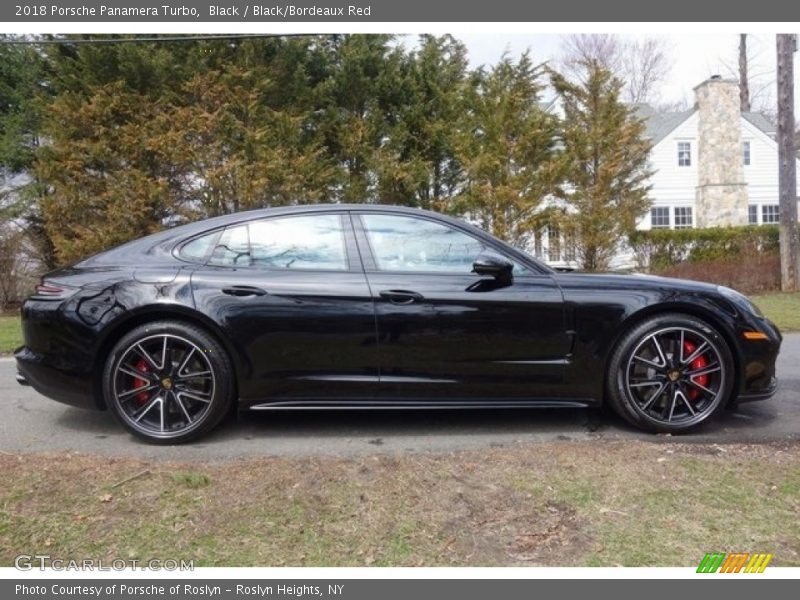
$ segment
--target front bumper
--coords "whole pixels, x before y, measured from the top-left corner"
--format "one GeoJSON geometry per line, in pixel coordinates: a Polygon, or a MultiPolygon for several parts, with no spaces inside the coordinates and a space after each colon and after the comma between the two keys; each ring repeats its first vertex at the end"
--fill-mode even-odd
{"type": "Polygon", "coordinates": [[[96,409],[104,408],[96,400],[91,379],[84,376],[75,375],[48,363],[45,357],[34,352],[25,346],[15,352],[17,367],[17,374],[16,379],[19,384],[31,386],[38,392],[47,397],[62,403],[81,408],[96,409]]]}
{"type": "Polygon", "coordinates": [[[778,391],[778,382],[776,377],[772,377],[769,381],[767,387],[759,391],[743,393],[740,393],[737,399],[737,402],[745,402],[766,400],[772,397],[778,391]]]}
{"type": "Polygon", "coordinates": [[[769,399],[775,394],[779,386],[776,374],[776,363],[783,338],[777,326],[768,319],[760,318],[757,329],[766,334],[769,339],[742,342],[740,348],[742,360],[739,392],[734,400],[736,402],[745,402],[769,399]]]}

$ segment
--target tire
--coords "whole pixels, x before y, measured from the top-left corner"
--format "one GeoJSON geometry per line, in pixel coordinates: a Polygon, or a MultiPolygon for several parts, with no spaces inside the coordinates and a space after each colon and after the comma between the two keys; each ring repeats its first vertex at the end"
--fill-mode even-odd
{"type": "Polygon", "coordinates": [[[671,433],[685,432],[713,418],[728,402],[734,390],[735,371],[732,353],[723,336],[713,327],[701,319],[684,314],[670,313],[651,317],[636,325],[620,339],[610,359],[607,374],[607,399],[617,414],[640,429],[654,432],[671,433]]]}
{"type": "Polygon", "coordinates": [[[102,390],[107,406],[125,428],[139,438],[154,444],[179,444],[200,438],[216,427],[229,410],[233,402],[233,371],[229,357],[217,340],[200,327],[177,321],[159,321],[141,325],[124,335],[115,345],[106,361],[102,377],[102,390]]]}

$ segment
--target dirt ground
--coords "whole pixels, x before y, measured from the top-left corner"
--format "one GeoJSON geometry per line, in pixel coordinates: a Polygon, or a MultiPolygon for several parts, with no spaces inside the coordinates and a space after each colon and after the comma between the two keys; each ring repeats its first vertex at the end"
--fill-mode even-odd
{"type": "Polygon", "coordinates": [[[17,554],[46,553],[62,559],[194,559],[196,566],[363,566],[600,565],[695,566],[708,551],[774,553],[773,565],[800,565],[800,443],[748,445],[667,444],[632,441],[554,442],[439,454],[345,458],[269,458],[188,464],[67,454],[45,455],[0,453],[0,565],[9,566],[17,554]]]}

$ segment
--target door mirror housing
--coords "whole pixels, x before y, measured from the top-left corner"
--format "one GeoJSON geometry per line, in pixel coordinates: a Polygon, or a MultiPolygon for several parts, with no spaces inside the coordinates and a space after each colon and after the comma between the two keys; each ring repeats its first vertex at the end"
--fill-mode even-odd
{"type": "Polygon", "coordinates": [[[475,260],[473,264],[473,272],[482,276],[490,276],[500,281],[509,282],[512,280],[512,276],[513,264],[507,259],[493,252],[487,251],[483,251],[475,260]]]}

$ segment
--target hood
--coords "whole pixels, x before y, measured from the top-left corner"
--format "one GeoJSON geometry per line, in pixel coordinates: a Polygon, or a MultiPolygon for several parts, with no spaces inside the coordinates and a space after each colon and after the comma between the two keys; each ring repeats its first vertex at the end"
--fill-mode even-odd
{"type": "Polygon", "coordinates": [[[596,286],[624,288],[629,287],[634,288],[667,289],[689,291],[718,293],[718,285],[709,283],[691,280],[673,278],[637,273],[557,273],[553,276],[560,284],[568,286],[577,285],[591,287],[596,286]]]}

